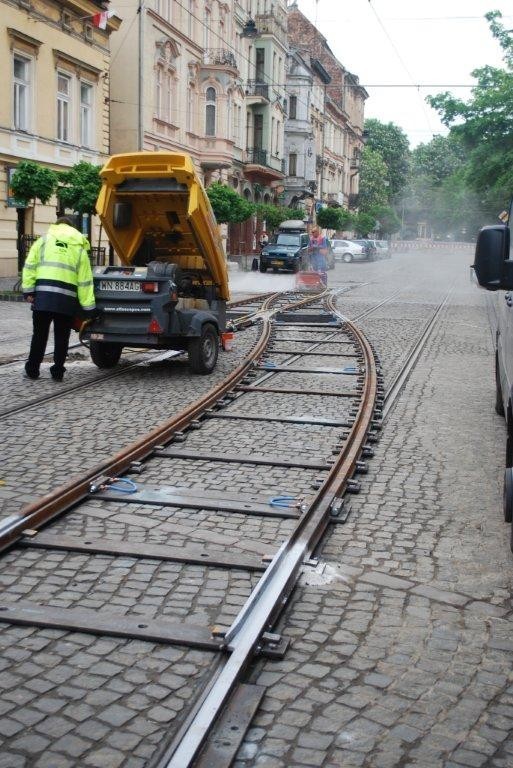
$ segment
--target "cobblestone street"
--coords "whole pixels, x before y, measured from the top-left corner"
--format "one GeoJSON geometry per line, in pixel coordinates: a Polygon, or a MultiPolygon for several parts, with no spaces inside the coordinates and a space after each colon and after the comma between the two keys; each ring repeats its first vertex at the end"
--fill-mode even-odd
{"type": "MultiPolygon", "coordinates": [[[[306,567],[278,629],[292,641],[284,660],[259,661],[250,681],[267,686],[267,692],[235,761],[236,768],[300,768],[305,766],[387,768],[513,767],[513,616],[511,596],[513,561],[509,545],[510,529],[502,522],[502,477],[505,447],[505,421],[494,413],[492,298],[469,280],[473,251],[441,249],[394,253],[391,260],[337,265],[329,275],[330,287],[351,289],[338,296],[338,307],[352,319],[388,297],[390,301],[358,321],[381,358],[386,390],[439,302],[453,288],[426,346],[384,426],[359,494],[350,497],[351,513],[346,523],[330,527],[319,552],[319,564],[306,567]]],[[[177,716],[195,691],[210,663],[209,653],[162,647],[152,667],[142,643],[92,637],[0,625],[0,738],[10,749],[0,749],[0,768],[145,768],[171,717],[177,716]],[[134,716],[138,698],[152,702],[150,719],[134,716]]],[[[212,377],[193,377],[181,361],[141,365],[116,378],[2,419],[0,506],[2,518],[113,452],[198,398],[240,361],[255,339],[255,328],[236,335],[235,351],[223,354],[212,377]]],[[[23,361],[30,338],[30,311],[24,303],[0,302],[0,359],[16,354],[18,362],[0,366],[0,411],[56,389],[45,367],[38,382],[22,380],[23,361]]],[[[96,574],[77,556],[33,554],[33,579],[20,576],[12,556],[0,573],[1,583],[13,584],[19,595],[60,590],[55,574],[66,569],[76,591],[62,594],[71,602],[86,595],[94,607],[96,574]]],[[[277,471],[243,468],[229,479],[229,488],[250,493],[252,481],[277,493],[287,492],[277,471]]],[[[179,567],[166,565],[157,573],[146,598],[157,606],[161,587],[177,579],[171,609],[177,618],[189,598],[179,578],[179,567]]],[[[289,280],[283,275],[233,274],[234,296],[268,290],[289,280]]],[[[222,571],[202,583],[203,571],[194,569],[197,615],[217,611],[215,597],[222,571]]],[[[260,525],[254,520],[247,523],[247,551],[266,553],[277,535],[272,520],[260,525]]],[[[71,350],[65,384],[94,378],[98,372],[80,348],[71,350]]],[[[233,571],[233,599],[215,614],[220,624],[229,622],[249,593],[249,581],[233,571]]],[[[321,438],[314,429],[298,428],[297,446],[313,452],[321,438]]],[[[88,529],[77,513],[76,528],[85,536],[101,533],[104,515],[99,507],[88,529]]],[[[308,482],[297,469],[286,480],[307,493],[308,482]]],[[[229,450],[230,434],[219,427],[220,448],[229,450]]],[[[262,433],[278,453],[293,449],[262,433]]],[[[140,515],[141,541],[153,535],[140,515]]],[[[184,476],[178,459],[175,470],[181,481],[193,483],[195,478],[184,476]]],[[[212,470],[213,489],[228,482],[212,470]]],[[[225,538],[232,523],[219,517],[225,538]]],[[[274,406],[261,394],[262,412],[274,406]]],[[[189,524],[184,514],[183,534],[185,542],[189,524]]],[[[193,436],[199,448],[203,431],[193,436]]]]}

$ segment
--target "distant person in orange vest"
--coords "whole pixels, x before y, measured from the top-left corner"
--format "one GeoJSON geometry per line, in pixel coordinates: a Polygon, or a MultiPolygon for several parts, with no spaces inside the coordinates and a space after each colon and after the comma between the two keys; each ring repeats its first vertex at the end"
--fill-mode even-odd
{"type": "Polygon", "coordinates": [[[311,232],[309,243],[309,251],[311,267],[315,271],[322,272],[326,272],[327,264],[328,243],[327,238],[322,235],[318,227],[314,227],[311,232]]]}

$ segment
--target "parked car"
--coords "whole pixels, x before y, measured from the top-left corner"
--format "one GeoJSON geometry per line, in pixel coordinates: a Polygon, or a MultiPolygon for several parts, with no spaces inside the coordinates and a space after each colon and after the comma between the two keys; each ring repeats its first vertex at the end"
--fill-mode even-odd
{"type": "Polygon", "coordinates": [[[389,242],[385,240],[376,240],[375,243],[377,249],[377,253],[379,258],[391,258],[391,251],[389,242]]]}
{"type": "Polygon", "coordinates": [[[259,266],[260,272],[265,273],[269,267],[275,272],[282,270],[297,272],[307,268],[308,260],[308,252],[309,236],[306,230],[306,226],[302,220],[287,220],[281,224],[275,236],[262,248],[259,266]]]}
{"type": "Polygon", "coordinates": [[[347,240],[334,239],[332,242],[332,249],[335,261],[342,261],[348,263],[359,260],[365,260],[367,257],[363,247],[347,240]]]}
{"type": "Polygon", "coordinates": [[[377,259],[377,248],[374,240],[366,239],[360,239],[351,241],[363,247],[368,261],[373,261],[377,259]]]}

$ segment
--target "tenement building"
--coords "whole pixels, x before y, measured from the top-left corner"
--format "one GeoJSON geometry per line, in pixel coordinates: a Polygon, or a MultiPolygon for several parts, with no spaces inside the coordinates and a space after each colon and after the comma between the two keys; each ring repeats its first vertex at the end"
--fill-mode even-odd
{"type": "Polygon", "coordinates": [[[0,81],[0,276],[15,277],[23,261],[25,244],[34,235],[42,234],[55,216],[57,202],[53,198],[46,207],[37,201],[26,205],[14,199],[10,187],[10,179],[20,160],[33,160],[56,171],[67,170],[82,160],[101,165],[109,153],[109,71],[110,63],[109,40],[111,33],[119,28],[121,21],[116,15],[108,12],[108,3],[83,0],[56,2],[52,0],[0,0],[3,23],[0,35],[0,66],[3,76],[0,81]]]}
{"type": "Polygon", "coordinates": [[[316,28],[299,10],[295,2],[288,8],[288,40],[290,50],[287,83],[289,110],[286,126],[287,174],[284,182],[287,201],[302,200],[308,204],[308,199],[314,200],[317,206],[327,204],[349,207],[357,194],[359,177],[359,161],[363,145],[364,105],[368,95],[356,76],[347,71],[334,55],[325,39],[316,28]]]}

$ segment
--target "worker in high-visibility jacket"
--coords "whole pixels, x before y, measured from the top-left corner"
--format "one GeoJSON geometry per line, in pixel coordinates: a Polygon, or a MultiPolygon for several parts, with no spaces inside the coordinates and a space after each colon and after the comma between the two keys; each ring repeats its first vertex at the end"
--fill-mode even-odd
{"type": "Polygon", "coordinates": [[[33,318],[33,334],[28,358],[25,365],[25,376],[31,379],[38,379],[40,372],[40,366],[45,353],[50,327],[53,321],[54,339],[54,363],[49,370],[54,381],[62,381],[65,370],[64,364],[67,356],[70,334],[74,317],[81,312],[86,317],[95,317],[96,311],[92,272],[89,257],[90,245],[86,237],[73,227],[71,218],[63,216],[50,226],[46,235],[38,239],[31,247],[24,266],[22,276],[22,289],[25,300],[32,304],[33,318]]]}

